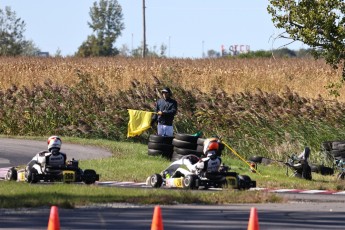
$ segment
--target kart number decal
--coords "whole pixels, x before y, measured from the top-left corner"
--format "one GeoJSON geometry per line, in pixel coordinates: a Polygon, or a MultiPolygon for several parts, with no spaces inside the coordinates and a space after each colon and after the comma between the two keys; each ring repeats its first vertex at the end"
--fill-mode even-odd
{"type": "Polygon", "coordinates": [[[63,171],[63,181],[66,182],[74,182],[75,180],[75,172],[73,171],[63,171]]]}
{"type": "Polygon", "coordinates": [[[182,184],[182,178],[176,178],[174,181],[175,186],[178,187],[183,187],[182,184]]]}

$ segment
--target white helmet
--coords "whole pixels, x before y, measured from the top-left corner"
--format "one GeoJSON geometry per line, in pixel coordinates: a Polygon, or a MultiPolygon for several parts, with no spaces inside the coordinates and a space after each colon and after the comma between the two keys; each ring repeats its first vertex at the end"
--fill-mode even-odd
{"type": "Polygon", "coordinates": [[[48,145],[48,151],[51,151],[52,149],[56,149],[60,150],[61,148],[62,142],[60,137],[56,136],[52,136],[50,137],[49,137],[47,141],[48,145]]]}

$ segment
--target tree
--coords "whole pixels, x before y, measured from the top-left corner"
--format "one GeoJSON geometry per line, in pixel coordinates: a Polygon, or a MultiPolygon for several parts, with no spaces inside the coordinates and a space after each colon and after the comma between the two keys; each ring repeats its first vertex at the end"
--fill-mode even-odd
{"type": "Polygon", "coordinates": [[[89,14],[91,18],[91,22],[88,22],[89,27],[93,30],[93,34],[88,36],[87,40],[79,47],[76,55],[84,57],[93,56],[113,56],[118,54],[119,52],[114,45],[117,38],[121,35],[122,31],[125,27],[123,22],[123,18],[122,9],[117,0],[100,0],[98,4],[95,1],[90,9],[89,14]]]}
{"type": "Polygon", "coordinates": [[[326,62],[336,69],[343,61],[342,76],[343,82],[345,79],[345,25],[345,2],[341,0],[269,0],[270,4],[267,9],[272,16],[272,21],[276,27],[285,30],[285,31],[277,37],[292,39],[291,43],[295,41],[300,41],[310,46],[312,51],[312,55],[316,58],[325,58],[326,62]]]}
{"type": "Polygon", "coordinates": [[[25,27],[26,25],[24,21],[19,18],[17,18],[16,13],[12,11],[10,7],[6,6],[4,10],[0,8],[0,56],[14,56],[19,55],[28,50],[33,43],[29,41],[25,41],[23,33],[25,32],[25,27]]]}

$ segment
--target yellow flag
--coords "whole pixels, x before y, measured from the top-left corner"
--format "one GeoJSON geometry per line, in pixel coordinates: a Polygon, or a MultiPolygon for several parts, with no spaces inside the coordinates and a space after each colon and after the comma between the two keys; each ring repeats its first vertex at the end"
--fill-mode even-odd
{"type": "Polygon", "coordinates": [[[128,132],[127,137],[133,137],[139,135],[151,127],[151,123],[152,115],[155,113],[153,112],[144,111],[128,109],[129,115],[128,132]]]}

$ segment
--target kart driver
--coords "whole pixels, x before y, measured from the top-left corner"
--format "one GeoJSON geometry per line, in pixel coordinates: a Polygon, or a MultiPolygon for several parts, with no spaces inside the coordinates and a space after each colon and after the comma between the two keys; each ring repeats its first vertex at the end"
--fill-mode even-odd
{"type": "Polygon", "coordinates": [[[197,163],[193,164],[192,165],[189,161],[184,163],[185,164],[189,170],[187,170],[183,168],[178,168],[174,174],[173,177],[185,176],[189,174],[197,174],[203,176],[205,176],[209,174],[214,174],[219,173],[222,165],[222,161],[218,154],[219,148],[219,139],[217,138],[210,138],[205,140],[204,144],[204,148],[203,152],[205,157],[200,159],[197,163]]]}
{"type": "Polygon", "coordinates": [[[219,146],[219,142],[217,138],[210,138],[205,140],[204,145],[204,150],[203,150],[205,157],[200,159],[195,165],[195,168],[198,173],[214,173],[219,172],[222,162],[221,158],[218,156],[219,146]]]}
{"type": "Polygon", "coordinates": [[[61,147],[62,143],[61,138],[57,136],[50,136],[47,141],[48,147],[48,151],[46,150],[37,153],[27,165],[25,170],[25,174],[26,180],[30,181],[30,178],[28,178],[33,170],[36,170],[38,174],[42,174],[47,166],[61,166],[66,165],[66,161],[67,157],[65,153],[60,152],[61,147]]]}

